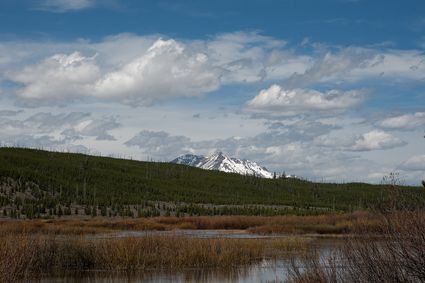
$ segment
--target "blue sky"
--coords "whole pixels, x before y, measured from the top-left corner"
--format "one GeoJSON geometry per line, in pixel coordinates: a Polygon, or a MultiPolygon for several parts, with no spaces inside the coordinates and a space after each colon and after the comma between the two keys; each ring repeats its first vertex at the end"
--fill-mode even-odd
{"type": "Polygon", "coordinates": [[[3,0],[0,4],[0,144],[87,152],[144,159],[169,160],[182,153],[208,154],[220,150],[237,157],[253,159],[273,171],[284,171],[314,180],[379,182],[389,172],[397,171],[407,183],[416,184],[425,177],[425,31],[425,4],[421,1],[377,1],[355,0],[295,1],[133,1],[115,0],[3,0]]]}
{"type": "Polygon", "coordinates": [[[108,35],[125,32],[140,34],[163,34],[172,37],[199,39],[220,33],[244,30],[259,30],[271,36],[297,42],[308,36],[314,41],[324,42],[332,44],[357,45],[375,44],[385,42],[391,42],[400,48],[410,48],[420,46],[423,35],[425,4],[421,0],[391,1],[378,0],[374,1],[356,0],[325,0],[321,1],[307,0],[296,1],[292,0],[277,1],[273,0],[229,1],[121,1],[117,0],[95,1],[80,1],[82,4],[73,8],[66,4],[60,5],[61,1],[13,0],[3,0],[0,21],[0,31],[3,36],[18,37],[27,37],[37,39],[41,36],[54,39],[75,39],[82,38],[98,40],[108,35]]]}

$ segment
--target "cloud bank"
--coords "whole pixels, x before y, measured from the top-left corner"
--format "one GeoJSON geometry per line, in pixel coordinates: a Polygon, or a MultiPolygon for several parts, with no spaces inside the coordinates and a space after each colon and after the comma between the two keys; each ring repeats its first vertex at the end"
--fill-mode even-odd
{"type": "MultiPolygon", "coordinates": [[[[313,46],[312,50],[254,32],[234,32],[197,39],[170,38],[162,35],[141,36],[132,34],[120,34],[107,37],[98,41],[78,40],[71,42],[0,42],[0,98],[12,106],[0,111],[0,143],[7,145],[83,149],[95,145],[99,151],[168,161],[179,154],[188,152],[206,154],[219,150],[238,157],[253,159],[273,170],[283,170],[302,176],[332,180],[375,180],[402,164],[399,168],[419,179],[422,158],[420,144],[412,139],[425,128],[425,114],[418,107],[410,109],[388,109],[376,106],[376,98],[381,99],[387,89],[399,85],[419,85],[423,81],[425,54],[416,50],[394,50],[383,47],[364,47],[313,46]],[[387,88],[379,95],[380,87],[369,87],[376,83],[387,88]],[[412,158],[407,160],[403,150],[409,151],[412,158]]],[[[80,9],[90,8],[86,2],[78,2],[80,9]]]]}
{"type": "Polygon", "coordinates": [[[287,90],[278,85],[273,85],[267,89],[263,90],[255,97],[247,103],[246,110],[258,113],[267,113],[278,116],[294,116],[302,114],[306,115],[315,114],[320,114],[325,115],[334,114],[340,112],[344,112],[361,104],[364,99],[364,92],[355,90],[353,91],[347,91],[331,90],[326,92],[322,92],[310,89],[295,89],[287,90]]]}
{"type": "Polygon", "coordinates": [[[18,98],[21,104],[28,106],[53,105],[64,105],[76,100],[95,101],[111,101],[134,106],[143,106],[171,98],[201,96],[218,90],[227,85],[250,85],[258,83],[270,85],[251,102],[253,107],[271,108],[272,100],[282,107],[326,109],[341,110],[361,104],[366,95],[362,90],[343,91],[334,87],[322,92],[315,88],[317,83],[331,83],[336,84],[357,82],[374,78],[381,80],[422,80],[425,69],[425,57],[422,53],[415,51],[383,50],[357,47],[348,47],[303,54],[288,46],[286,42],[252,32],[236,32],[218,35],[202,40],[180,40],[152,35],[142,36],[123,34],[107,37],[98,42],[80,41],[65,43],[5,42],[0,44],[0,79],[16,85],[10,92],[18,98]],[[305,107],[298,104],[305,102],[305,107]],[[278,80],[282,83],[272,84],[278,80]],[[314,107],[315,100],[319,103],[314,107]]]}

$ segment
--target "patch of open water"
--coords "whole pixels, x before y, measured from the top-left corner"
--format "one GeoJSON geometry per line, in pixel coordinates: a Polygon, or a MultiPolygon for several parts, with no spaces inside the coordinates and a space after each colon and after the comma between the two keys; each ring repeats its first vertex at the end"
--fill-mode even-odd
{"type": "MultiPolygon", "coordinates": [[[[262,261],[246,266],[225,269],[221,268],[203,268],[183,269],[178,271],[162,270],[150,270],[137,273],[95,271],[83,272],[75,272],[51,276],[37,280],[32,281],[32,283],[120,283],[122,282],[131,283],[152,282],[156,283],[169,282],[177,283],[184,282],[211,283],[245,282],[248,283],[284,282],[288,279],[288,269],[290,262],[286,259],[263,259],[262,261]]],[[[265,239],[291,237],[295,237],[292,235],[264,235],[250,234],[243,230],[175,230],[171,231],[122,231],[115,233],[94,235],[88,236],[94,239],[104,239],[130,237],[161,236],[174,236],[204,238],[222,238],[245,239],[265,239]]],[[[316,239],[314,245],[321,257],[325,257],[331,253],[338,245],[342,241],[339,239],[316,239]]]]}

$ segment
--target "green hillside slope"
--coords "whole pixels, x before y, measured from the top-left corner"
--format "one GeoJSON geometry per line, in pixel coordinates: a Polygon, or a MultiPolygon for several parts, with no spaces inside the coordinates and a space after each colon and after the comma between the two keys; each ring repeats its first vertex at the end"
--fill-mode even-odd
{"type": "MultiPolygon", "coordinates": [[[[263,205],[275,210],[275,214],[283,213],[280,208],[286,206],[301,210],[319,211],[325,209],[347,211],[362,208],[374,207],[388,200],[389,186],[360,183],[332,184],[314,183],[296,179],[263,179],[214,171],[209,171],[177,164],[136,161],[69,153],[61,153],[19,148],[0,148],[0,207],[7,207],[5,214],[12,213],[14,209],[21,207],[21,212],[33,215],[46,213],[58,213],[58,204],[60,210],[79,206],[87,211],[87,207],[107,211],[118,209],[139,210],[149,205],[159,210],[155,213],[175,213],[177,204],[182,203],[189,205],[199,214],[210,214],[217,209],[216,205],[226,205],[240,210],[229,210],[227,214],[243,214],[243,207],[255,205],[263,205]],[[209,206],[198,204],[215,204],[209,206]]],[[[425,193],[418,187],[402,187],[400,191],[407,196],[409,202],[415,202],[425,193]]],[[[261,208],[258,213],[262,215],[261,208]]]]}

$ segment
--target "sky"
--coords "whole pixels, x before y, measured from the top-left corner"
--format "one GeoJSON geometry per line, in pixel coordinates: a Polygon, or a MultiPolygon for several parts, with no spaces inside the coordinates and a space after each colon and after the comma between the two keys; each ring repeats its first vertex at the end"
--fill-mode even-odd
{"type": "Polygon", "coordinates": [[[418,185],[425,175],[425,1],[311,0],[156,1],[130,0],[2,0],[0,4],[0,145],[39,148],[50,150],[79,152],[142,160],[169,161],[182,154],[189,153],[206,155],[221,151],[231,156],[255,161],[272,171],[294,174],[310,180],[340,182],[356,181],[378,183],[391,172],[399,172],[401,182],[418,185]]]}

